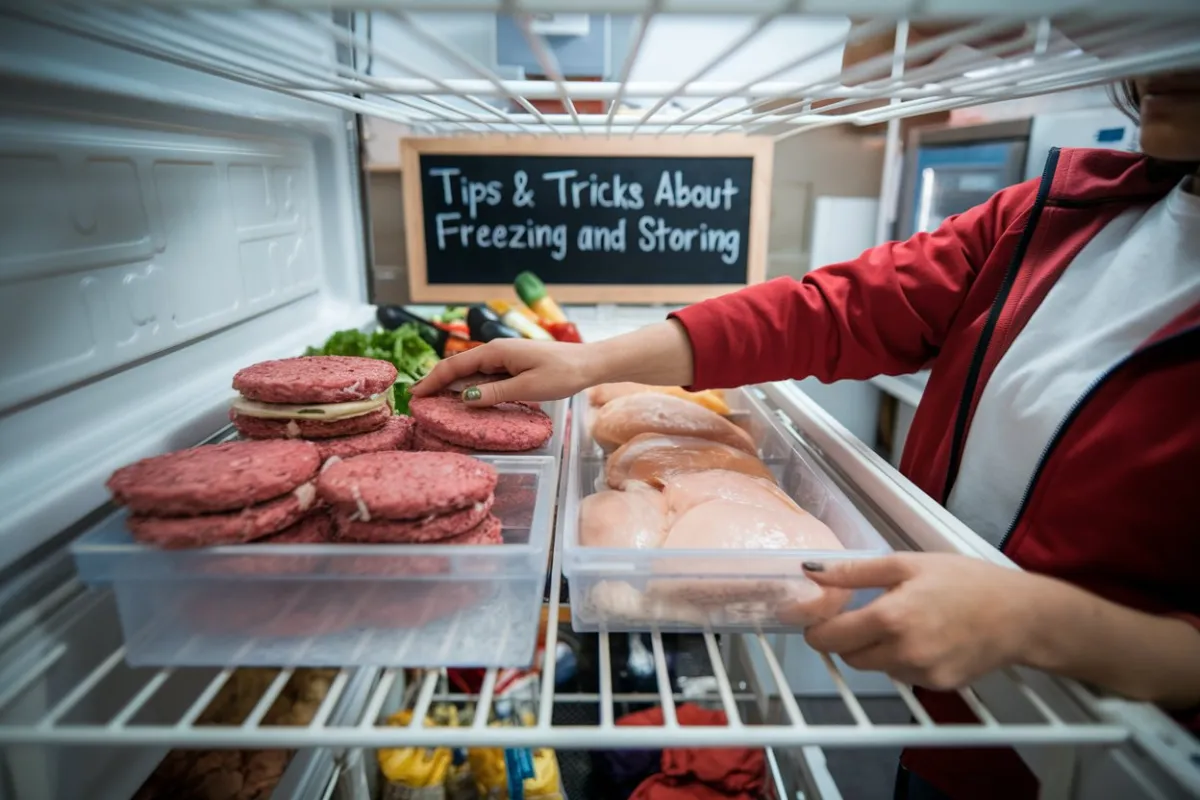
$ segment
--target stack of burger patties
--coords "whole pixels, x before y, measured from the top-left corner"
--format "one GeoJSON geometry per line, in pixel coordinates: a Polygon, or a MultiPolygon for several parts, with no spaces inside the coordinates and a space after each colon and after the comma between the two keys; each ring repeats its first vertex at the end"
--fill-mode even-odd
{"type": "Polygon", "coordinates": [[[145,459],[117,470],[106,483],[116,502],[130,509],[127,526],[137,541],[172,549],[238,544],[248,542],[296,543],[328,541],[332,526],[313,484],[322,461],[315,445],[302,441],[245,441],[201,446],[145,459]]]}
{"type": "Polygon", "coordinates": [[[393,452],[373,453],[341,460],[327,466],[318,479],[318,493],[332,508],[338,541],[370,543],[427,543],[465,545],[502,544],[501,523],[491,512],[498,475],[491,465],[461,454],[426,452],[393,452]]]}
{"type": "Polygon", "coordinates": [[[240,370],[234,377],[233,386],[240,394],[231,406],[230,419],[243,437],[251,439],[303,439],[314,442],[322,461],[333,457],[345,458],[372,452],[410,449],[412,436],[412,419],[394,414],[393,386],[398,374],[395,365],[383,360],[342,356],[310,356],[262,362],[240,370]]]}
{"type": "Polygon", "coordinates": [[[414,450],[463,453],[486,452],[527,452],[542,447],[553,436],[553,423],[549,416],[532,403],[506,402],[487,408],[466,406],[457,395],[443,394],[412,399],[410,408],[415,424],[412,446],[414,450]]]}

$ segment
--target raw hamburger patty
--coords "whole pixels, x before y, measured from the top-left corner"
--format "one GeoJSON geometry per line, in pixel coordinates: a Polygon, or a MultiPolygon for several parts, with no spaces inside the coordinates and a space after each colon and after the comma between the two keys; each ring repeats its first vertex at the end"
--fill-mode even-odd
{"type": "Polygon", "coordinates": [[[395,450],[407,450],[411,448],[415,424],[411,417],[391,415],[378,430],[358,435],[316,440],[315,443],[323,460],[335,457],[344,459],[368,453],[395,450]]]}
{"type": "Polygon", "coordinates": [[[476,527],[488,515],[494,501],[490,498],[461,510],[416,521],[373,520],[369,522],[353,521],[345,514],[338,514],[335,519],[339,539],[343,541],[365,543],[378,543],[407,542],[416,543],[443,540],[465,533],[476,527]]]}
{"type": "Polygon", "coordinates": [[[282,531],[300,521],[318,503],[313,483],[307,483],[285,496],[233,512],[213,513],[187,517],[160,517],[144,515],[131,515],[127,520],[127,526],[137,541],[170,549],[177,549],[245,543],[282,531]]]}
{"type": "Polygon", "coordinates": [[[438,544],[455,545],[490,545],[503,544],[502,526],[498,518],[489,514],[474,528],[460,535],[443,540],[438,544]]]}
{"type": "Polygon", "coordinates": [[[452,444],[431,434],[419,424],[415,424],[412,446],[412,450],[431,452],[450,452],[464,454],[474,453],[471,449],[452,444]]]}
{"type": "Polygon", "coordinates": [[[385,391],[395,382],[398,372],[393,364],[382,360],[344,356],[310,356],[262,362],[242,369],[233,377],[233,388],[249,399],[269,403],[301,404],[306,403],[335,403],[368,399],[385,391]]]}
{"type": "Polygon", "coordinates": [[[502,403],[489,409],[472,408],[454,398],[433,396],[413,399],[409,409],[419,425],[438,438],[459,446],[484,451],[518,452],[535,449],[543,445],[552,435],[552,421],[544,412],[519,403],[502,403]]]}
{"type": "Polygon", "coordinates": [[[260,540],[260,544],[292,544],[325,543],[333,541],[333,522],[326,510],[322,509],[310,513],[298,522],[272,535],[260,540]]]}
{"type": "Polygon", "coordinates": [[[235,409],[230,410],[229,417],[240,434],[248,438],[261,439],[303,438],[308,439],[325,439],[369,433],[381,429],[393,414],[387,405],[362,415],[336,420],[319,420],[315,419],[289,420],[266,419],[238,414],[235,409]]]}
{"type": "Polygon", "coordinates": [[[492,466],[460,454],[440,453],[385,452],[368,454],[340,461],[327,467],[320,475],[317,484],[320,495],[337,509],[366,521],[375,518],[398,520],[418,520],[429,516],[467,508],[491,496],[499,477],[492,466]]]}
{"type": "Polygon", "coordinates": [[[310,443],[302,441],[250,441],[207,445],[148,458],[117,470],[106,483],[116,502],[128,506],[133,512],[158,516],[181,516],[239,509],[284,495],[311,479],[316,473],[321,461],[317,448],[310,443]]]}

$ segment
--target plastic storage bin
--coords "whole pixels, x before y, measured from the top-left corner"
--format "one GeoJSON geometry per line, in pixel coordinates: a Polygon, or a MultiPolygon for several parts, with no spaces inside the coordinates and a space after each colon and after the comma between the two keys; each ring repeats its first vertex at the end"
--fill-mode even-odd
{"type": "Polygon", "coordinates": [[[523,452],[491,453],[480,453],[480,455],[489,455],[511,457],[551,457],[557,460],[562,457],[565,432],[567,427],[568,401],[543,402],[540,407],[551,419],[553,423],[553,432],[551,438],[541,447],[537,449],[523,452]]]}
{"type": "Polygon", "coordinates": [[[551,458],[481,457],[500,471],[493,512],[502,521],[505,544],[492,546],[332,544],[320,545],[244,545],[169,551],[136,544],[124,527],[124,512],[114,513],[71,546],[79,574],[90,585],[110,585],[115,591],[129,663],[136,665],[229,666],[255,665],[304,666],[386,665],[391,666],[528,666],[535,651],[556,490],[556,463],[551,458]]]}
{"type": "Polygon", "coordinates": [[[603,483],[604,455],[589,434],[594,411],[583,394],[575,399],[571,452],[563,499],[564,572],[571,586],[573,628],[577,631],[745,631],[792,630],[803,627],[829,610],[846,605],[804,577],[801,565],[805,560],[830,560],[887,554],[892,549],[825,473],[809,459],[772,412],[746,389],[726,393],[736,422],[753,435],[761,457],[775,475],[779,484],[799,505],[825,523],[844,545],[845,550],[676,550],[581,547],[578,540],[580,504],[585,496],[609,488],[603,483]]]}

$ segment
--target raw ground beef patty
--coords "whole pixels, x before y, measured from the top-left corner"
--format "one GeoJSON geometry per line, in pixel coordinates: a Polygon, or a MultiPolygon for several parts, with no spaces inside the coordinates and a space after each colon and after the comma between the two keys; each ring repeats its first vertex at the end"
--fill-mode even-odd
{"type": "Polygon", "coordinates": [[[314,544],[331,542],[333,538],[333,522],[326,510],[322,508],[314,512],[310,512],[298,522],[276,533],[258,541],[259,544],[314,544]]]}
{"type": "Polygon", "coordinates": [[[471,545],[491,545],[503,543],[502,526],[498,518],[489,514],[474,528],[464,533],[439,542],[440,544],[464,546],[471,545]]]}
{"type": "Polygon", "coordinates": [[[245,543],[280,532],[301,521],[318,502],[313,484],[308,483],[281,497],[236,511],[213,513],[187,517],[163,517],[135,514],[128,517],[127,526],[137,541],[170,549],[176,549],[245,543]]]}
{"type": "Polygon", "coordinates": [[[233,388],[249,399],[267,403],[300,404],[308,403],[321,404],[365,400],[384,392],[393,385],[398,374],[396,367],[389,362],[375,359],[344,356],[309,356],[262,362],[242,369],[233,377],[233,388]]]}
{"type": "Polygon", "coordinates": [[[449,453],[384,452],[363,455],[337,462],[323,470],[317,481],[319,495],[338,510],[364,519],[417,520],[470,507],[491,497],[498,479],[496,471],[492,466],[467,456],[449,453]]]}
{"type": "Polygon", "coordinates": [[[374,543],[410,543],[435,542],[452,538],[472,530],[488,515],[494,501],[490,497],[465,509],[414,521],[373,520],[369,522],[353,521],[345,514],[338,514],[335,519],[339,540],[347,542],[374,543]]]}
{"type": "Polygon", "coordinates": [[[202,446],[145,459],[117,470],[106,483],[116,502],[128,507],[137,514],[151,514],[157,517],[180,516],[237,510],[285,495],[310,480],[316,474],[321,462],[317,447],[305,441],[244,441],[202,446]]]}
{"type": "Polygon", "coordinates": [[[502,403],[491,408],[476,408],[467,406],[456,398],[444,396],[413,398],[410,404],[410,410],[418,425],[437,438],[458,446],[480,451],[515,452],[533,450],[545,444],[552,436],[553,426],[551,419],[542,411],[520,403],[502,403]]]}
{"type": "Polygon", "coordinates": [[[436,452],[450,452],[464,454],[469,454],[473,452],[471,449],[452,444],[433,435],[417,423],[414,428],[412,449],[417,451],[436,452]]]}
{"type": "Polygon", "coordinates": [[[304,419],[291,420],[267,419],[240,414],[234,409],[230,409],[229,416],[235,427],[242,436],[254,439],[282,439],[287,438],[326,439],[367,434],[381,429],[393,416],[391,408],[386,405],[380,408],[357,416],[334,420],[304,419]]]}
{"type": "Polygon", "coordinates": [[[318,440],[314,442],[323,461],[335,456],[344,459],[368,453],[395,450],[410,450],[412,442],[414,423],[411,417],[391,415],[378,430],[358,435],[318,440]]]}

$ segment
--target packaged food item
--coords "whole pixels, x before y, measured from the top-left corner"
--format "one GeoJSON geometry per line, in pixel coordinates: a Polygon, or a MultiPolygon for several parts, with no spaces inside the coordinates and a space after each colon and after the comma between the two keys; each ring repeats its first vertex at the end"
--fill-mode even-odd
{"type": "MultiPolygon", "coordinates": [[[[489,800],[507,800],[521,797],[525,800],[560,800],[564,799],[556,753],[547,747],[533,750],[504,750],[492,748],[473,748],[468,751],[468,762],[479,797],[489,800]]],[[[532,713],[524,712],[508,718],[494,721],[490,726],[516,725],[533,726],[535,719],[532,713]]]]}
{"type": "MultiPolygon", "coordinates": [[[[474,800],[477,796],[469,768],[465,751],[446,748],[422,748],[410,747],[382,749],[377,753],[377,759],[385,780],[380,800],[474,800]]],[[[462,723],[457,707],[450,704],[434,704],[425,720],[426,727],[459,727],[462,723]]],[[[405,710],[388,717],[387,725],[406,726],[412,721],[412,711],[405,710]]]]}
{"type": "Polygon", "coordinates": [[[544,284],[536,275],[527,271],[519,274],[514,282],[514,288],[518,296],[542,321],[553,323],[563,323],[568,321],[558,304],[550,297],[544,284]]]}
{"type": "MultiPolygon", "coordinates": [[[[268,800],[286,769],[292,755],[291,751],[274,749],[270,750],[171,750],[134,796],[134,800],[182,800],[220,798],[235,800],[268,800]]],[[[240,668],[233,673],[198,719],[198,725],[238,725],[246,718],[278,674],[278,669],[260,668],[240,668]]],[[[263,719],[265,725],[306,725],[311,722],[336,673],[334,669],[297,669],[263,719]]]]}

